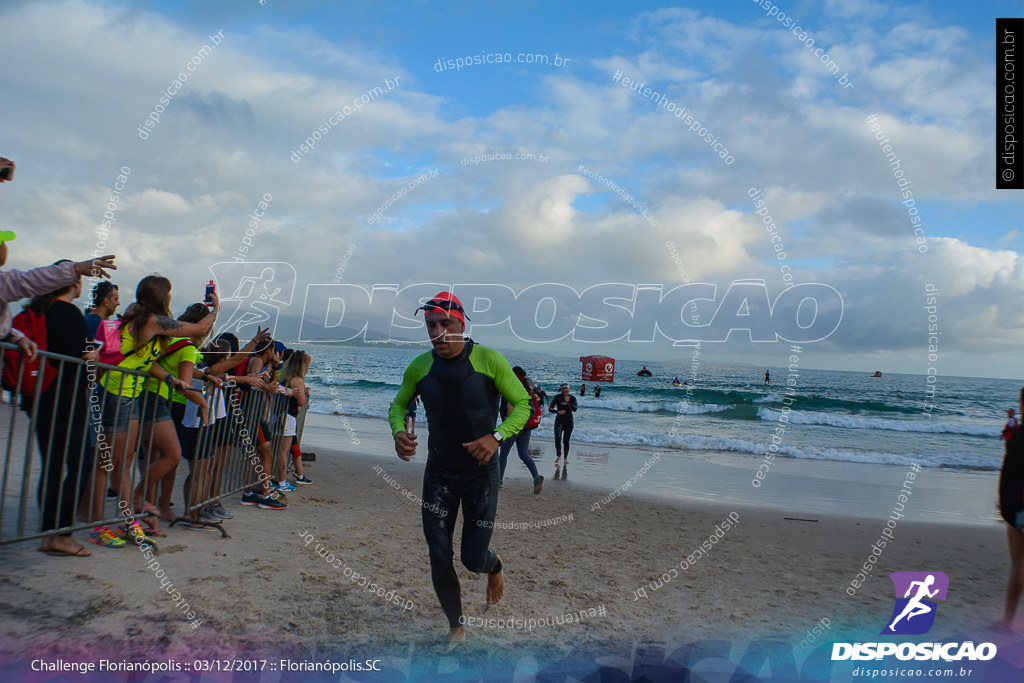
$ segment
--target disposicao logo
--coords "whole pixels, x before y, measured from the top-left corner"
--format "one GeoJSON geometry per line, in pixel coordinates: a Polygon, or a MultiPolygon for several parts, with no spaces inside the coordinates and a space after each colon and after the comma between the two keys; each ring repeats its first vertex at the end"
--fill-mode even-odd
{"type": "Polygon", "coordinates": [[[945,601],[949,584],[949,577],[944,572],[894,572],[889,575],[893,583],[896,597],[894,608],[887,627],[880,633],[884,634],[919,635],[928,632],[934,624],[937,608],[937,604],[933,599],[945,601]]]}
{"type": "MultiPolygon", "coordinates": [[[[920,635],[928,632],[934,625],[937,609],[937,600],[945,601],[949,585],[949,577],[943,572],[929,571],[925,572],[894,572],[890,574],[895,593],[895,605],[882,635],[920,635]]],[[[834,643],[831,660],[880,660],[893,655],[900,660],[988,661],[995,657],[998,648],[992,643],[969,642],[924,643],[902,642],[834,643]]]]}

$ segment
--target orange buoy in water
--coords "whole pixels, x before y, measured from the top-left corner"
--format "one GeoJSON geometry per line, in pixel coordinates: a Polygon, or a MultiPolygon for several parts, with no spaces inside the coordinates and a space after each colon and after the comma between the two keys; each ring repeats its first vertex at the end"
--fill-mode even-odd
{"type": "Polygon", "coordinates": [[[592,355],[594,356],[586,356],[579,359],[583,365],[581,376],[584,381],[614,382],[615,361],[612,357],[592,355]]]}

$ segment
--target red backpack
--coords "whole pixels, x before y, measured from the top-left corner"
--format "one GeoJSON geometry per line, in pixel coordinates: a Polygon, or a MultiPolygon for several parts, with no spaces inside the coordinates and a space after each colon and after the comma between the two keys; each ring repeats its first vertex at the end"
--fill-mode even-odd
{"type": "MultiPolygon", "coordinates": [[[[12,391],[16,390],[20,368],[24,364],[20,394],[27,396],[35,395],[41,357],[37,355],[31,360],[25,360],[24,355],[20,350],[6,350],[4,354],[2,381],[3,388],[12,391]]],[[[47,350],[46,318],[26,309],[17,314],[12,320],[12,328],[20,330],[29,339],[36,343],[40,351],[47,350]]],[[[43,377],[40,393],[46,392],[57,375],[58,369],[55,363],[47,362],[43,377]]]]}
{"type": "Polygon", "coordinates": [[[530,418],[524,426],[524,429],[532,430],[536,428],[541,424],[542,414],[541,406],[539,400],[535,395],[531,394],[530,399],[532,406],[532,414],[530,418]]]}

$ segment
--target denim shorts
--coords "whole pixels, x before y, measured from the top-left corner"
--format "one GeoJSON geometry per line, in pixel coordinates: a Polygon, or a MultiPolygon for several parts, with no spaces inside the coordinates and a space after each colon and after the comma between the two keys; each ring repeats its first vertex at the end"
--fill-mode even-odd
{"type": "Polygon", "coordinates": [[[129,423],[133,420],[139,420],[139,402],[133,397],[122,396],[103,390],[102,395],[102,414],[100,422],[104,429],[115,433],[129,432],[129,423]]]}
{"type": "Polygon", "coordinates": [[[288,437],[296,436],[297,424],[297,418],[287,413],[285,420],[283,436],[288,437]]]}
{"type": "Polygon", "coordinates": [[[138,398],[139,408],[141,422],[145,425],[158,423],[172,420],[170,404],[169,400],[160,396],[155,393],[146,391],[138,398]]]}

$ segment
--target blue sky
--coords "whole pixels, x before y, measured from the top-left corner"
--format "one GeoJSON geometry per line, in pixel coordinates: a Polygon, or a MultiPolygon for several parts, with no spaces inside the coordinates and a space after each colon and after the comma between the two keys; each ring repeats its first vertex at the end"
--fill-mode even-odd
{"type": "MultiPolygon", "coordinates": [[[[297,302],[281,311],[285,339],[300,315],[306,284],[329,283],[348,244],[357,246],[344,277],[346,283],[493,282],[519,288],[558,281],[580,290],[601,282],[681,284],[679,269],[663,245],[673,240],[690,279],[726,286],[737,279],[761,278],[774,298],[784,287],[773,248],[747,193],[761,187],[797,282],[824,282],[842,293],[845,313],[838,329],[803,359],[809,367],[925,372],[923,285],[938,286],[942,333],[939,373],[1024,378],[1019,343],[1024,333],[1021,192],[994,190],[994,17],[1019,14],[1019,3],[929,3],[893,5],[865,0],[778,3],[838,65],[854,87],[844,89],[805,44],[754,1],[670,3],[592,2],[447,3],[443,2],[62,2],[9,2],[0,7],[8,53],[19,57],[0,71],[0,153],[19,162],[16,181],[0,188],[5,227],[18,231],[9,267],[22,268],[92,253],[111,187],[122,165],[132,168],[107,242],[123,266],[117,280],[130,291],[140,276],[159,270],[173,279],[181,308],[209,277],[211,264],[232,258],[260,196],[274,196],[253,240],[250,261],[288,261],[297,271],[297,302]],[[864,116],[874,112],[899,156],[927,233],[928,253],[920,254],[892,174],[864,116]],[[611,80],[617,70],[650,86],[693,113],[735,156],[730,166],[666,109],[611,80]],[[288,155],[328,117],[389,78],[401,84],[344,118],[297,164],[288,155]],[[507,51],[570,59],[566,64],[484,64],[437,72],[437,60],[507,51]],[[177,75],[219,29],[224,35],[174,96],[145,141],[136,133],[177,75]],[[612,180],[650,210],[655,226],[614,192],[577,172],[579,164],[612,180]],[[463,157],[504,152],[544,155],[546,160],[497,160],[466,167],[463,157]],[[438,175],[410,189],[413,179],[433,169],[438,175]],[[406,188],[372,225],[367,219],[406,188]]],[[[485,341],[495,346],[571,356],[594,353],[666,360],[677,354],[668,339],[645,345],[528,344],[495,330],[485,341]]],[[[771,364],[785,353],[780,345],[754,344],[735,334],[728,344],[708,345],[705,361],[771,364]]]]}

